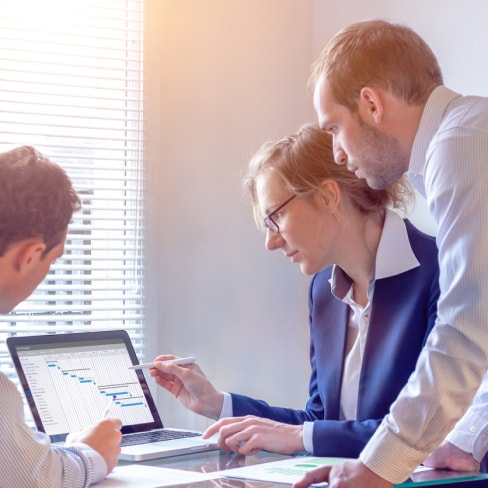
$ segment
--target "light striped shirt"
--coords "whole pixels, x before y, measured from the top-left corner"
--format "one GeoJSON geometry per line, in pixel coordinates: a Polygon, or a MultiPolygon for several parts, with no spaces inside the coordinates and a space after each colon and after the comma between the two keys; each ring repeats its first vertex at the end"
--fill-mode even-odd
{"type": "Polygon", "coordinates": [[[86,487],[101,480],[107,473],[107,468],[103,457],[88,446],[83,444],[74,444],[61,448],[55,448],[51,446],[48,436],[39,432],[35,432],[25,423],[22,399],[14,384],[4,375],[0,374],[0,488],[71,488],[86,487]]]}
{"type": "MultiPolygon", "coordinates": [[[[427,101],[413,145],[409,169],[409,179],[418,191],[426,197],[429,209],[437,224],[440,271],[440,294],[437,323],[421,355],[415,372],[393,405],[391,410],[361,454],[360,459],[377,474],[393,483],[401,482],[436,448],[469,406],[488,367],[488,231],[488,99],[479,97],[464,97],[441,85],[435,89],[427,101]]],[[[464,419],[472,428],[470,445],[478,445],[478,456],[486,447],[488,406],[482,408],[473,406],[464,419]]],[[[481,388],[476,401],[486,400],[487,391],[481,388]]]]}

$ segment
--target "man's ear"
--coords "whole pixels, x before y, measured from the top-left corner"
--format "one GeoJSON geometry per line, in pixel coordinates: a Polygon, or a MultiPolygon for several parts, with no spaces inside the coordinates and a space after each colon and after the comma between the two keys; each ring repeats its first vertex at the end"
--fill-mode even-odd
{"type": "Polygon", "coordinates": [[[361,90],[358,110],[361,117],[364,121],[373,123],[377,125],[381,123],[384,111],[384,106],[380,91],[371,87],[363,87],[361,90]]]}
{"type": "Polygon", "coordinates": [[[15,244],[8,252],[12,252],[13,263],[16,270],[21,272],[27,269],[32,265],[38,262],[42,259],[44,251],[46,247],[45,243],[39,239],[35,238],[30,238],[15,244]]]}

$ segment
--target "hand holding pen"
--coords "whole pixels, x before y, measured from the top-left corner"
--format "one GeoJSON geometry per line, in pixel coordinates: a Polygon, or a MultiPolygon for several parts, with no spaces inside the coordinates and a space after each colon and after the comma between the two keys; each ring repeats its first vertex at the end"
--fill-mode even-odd
{"type": "Polygon", "coordinates": [[[159,386],[165,389],[187,408],[199,414],[214,419],[218,419],[221,411],[224,399],[223,393],[216,390],[207,378],[197,363],[192,364],[191,367],[180,367],[175,365],[170,355],[163,355],[156,357],[154,363],[158,366],[149,368],[149,374],[159,386]]]}

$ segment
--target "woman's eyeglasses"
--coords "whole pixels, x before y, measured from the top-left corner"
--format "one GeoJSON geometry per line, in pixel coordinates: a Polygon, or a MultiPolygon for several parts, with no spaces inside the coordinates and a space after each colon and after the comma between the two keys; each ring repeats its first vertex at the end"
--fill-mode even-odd
{"type": "Polygon", "coordinates": [[[275,220],[273,220],[273,217],[289,203],[298,195],[295,194],[289,198],[277,208],[272,212],[266,216],[265,215],[264,221],[266,229],[267,228],[272,232],[276,234],[280,232],[279,226],[275,220]]]}

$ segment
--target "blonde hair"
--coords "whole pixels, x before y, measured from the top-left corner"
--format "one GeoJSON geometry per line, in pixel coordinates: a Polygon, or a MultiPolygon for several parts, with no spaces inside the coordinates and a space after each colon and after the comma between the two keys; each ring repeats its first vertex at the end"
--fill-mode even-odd
{"type": "Polygon", "coordinates": [[[259,208],[256,190],[256,181],[258,176],[269,171],[280,177],[287,189],[292,193],[302,197],[311,196],[315,190],[321,191],[321,183],[327,179],[334,180],[353,207],[363,214],[367,214],[382,211],[388,206],[405,209],[407,197],[411,197],[413,193],[406,180],[402,178],[386,189],[376,190],[369,187],[364,179],[359,179],[343,165],[336,164],[333,157],[332,137],[315,124],[306,124],[300,128],[296,134],[276,141],[265,142],[258,150],[250,160],[247,173],[244,178],[244,185],[250,197],[257,226],[263,230],[263,216],[259,208]]]}
{"type": "Polygon", "coordinates": [[[323,76],[336,102],[347,107],[351,112],[356,113],[361,88],[367,86],[385,89],[397,97],[412,105],[424,103],[434,88],[443,84],[442,74],[435,55],[425,41],[409,27],[380,20],[374,20],[353,24],[337,33],[327,45],[313,66],[310,81],[313,88],[323,76]]]}

